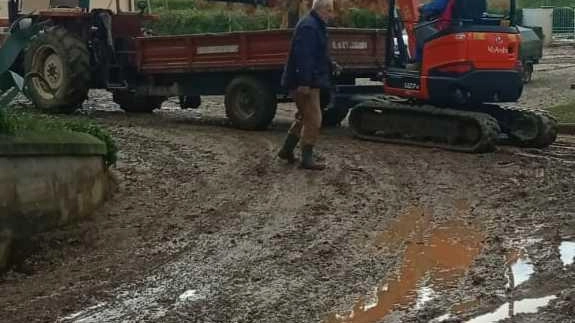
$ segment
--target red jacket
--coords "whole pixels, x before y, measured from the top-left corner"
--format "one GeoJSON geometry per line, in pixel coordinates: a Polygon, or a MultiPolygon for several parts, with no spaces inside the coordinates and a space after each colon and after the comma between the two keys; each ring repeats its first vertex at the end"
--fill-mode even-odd
{"type": "Polygon", "coordinates": [[[442,13],[439,18],[438,24],[437,25],[439,30],[443,30],[447,28],[451,23],[454,5],[455,5],[455,0],[449,0],[449,1],[445,9],[442,13]]]}

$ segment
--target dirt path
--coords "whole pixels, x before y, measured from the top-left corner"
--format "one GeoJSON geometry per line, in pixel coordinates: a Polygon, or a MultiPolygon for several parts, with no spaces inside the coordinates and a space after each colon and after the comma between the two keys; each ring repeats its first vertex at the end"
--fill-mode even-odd
{"type": "MultiPolygon", "coordinates": [[[[263,132],[246,132],[228,128],[219,112],[207,114],[209,108],[221,104],[221,98],[207,100],[198,119],[193,111],[165,110],[150,116],[129,116],[111,112],[91,114],[91,118],[106,126],[117,139],[122,152],[114,172],[121,184],[113,199],[89,220],[39,238],[32,256],[9,273],[0,277],[0,322],[430,322],[492,322],[510,312],[519,313],[514,322],[575,322],[575,267],[572,263],[575,250],[575,137],[561,137],[555,145],[544,151],[504,147],[494,154],[474,155],[359,141],[351,138],[345,128],[325,130],[319,152],[329,165],[328,172],[305,172],[277,161],[273,156],[288,126],[289,106],[282,107],[273,129],[263,132]]],[[[87,104],[98,105],[100,111],[115,109],[98,96],[87,104]]]]}
{"type": "Polygon", "coordinates": [[[525,91],[518,103],[522,106],[536,108],[548,108],[559,104],[563,104],[575,101],[575,89],[571,89],[571,85],[575,83],[575,58],[573,54],[575,51],[575,45],[546,48],[545,47],[543,57],[539,64],[535,65],[532,82],[526,85],[525,91]]]}

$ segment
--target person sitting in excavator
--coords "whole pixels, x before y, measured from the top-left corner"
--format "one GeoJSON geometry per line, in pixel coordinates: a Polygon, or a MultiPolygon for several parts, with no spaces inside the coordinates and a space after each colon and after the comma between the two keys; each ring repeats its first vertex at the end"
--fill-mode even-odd
{"type": "Polygon", "coordinates": [[[419,68],[422,60],[423,50],[423,46],[425,42],[429,37],[446,28],[450,24],[452,17],[453,7],[455,3],[455,0],[434,0],[426,4],[422,5],[418,8],[420,15],[420,19],[421,23],[416,26],[416,50],[415,57],[416,67],[419,68]],[[436,24],[428,22],[436,19],[438,19],[436,24]]]}

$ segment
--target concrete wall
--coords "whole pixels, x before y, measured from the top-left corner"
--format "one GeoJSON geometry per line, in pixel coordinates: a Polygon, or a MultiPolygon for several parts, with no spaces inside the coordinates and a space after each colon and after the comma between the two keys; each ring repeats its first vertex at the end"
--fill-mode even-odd
{"type": "MultiPolygon", "coordinates": [[[[14,241],[27,239],[35,234],[70,223],[88,215],[104,202],[112,189],[112,182],[108,171],[101,155],[90,153],[99,149],[84,149],[85,155],[61,155],[64,149],[53,149],[54,154],[44,148],[48,145],[35,143],[43,146],[37,156],[32,153],[33,147],[29,143],[25,150],[11,149],[10,153],[3,152],[0,145],[0,269],[5,268],[9,257],[10,246],[14,241]]],[[[61,141],[58,145],[65,146],[61,141]]],[[[89,146],[85,141],[82,145],[89,146]]],[[[98,145],[104,144],[98,141],[98,145]]]]}

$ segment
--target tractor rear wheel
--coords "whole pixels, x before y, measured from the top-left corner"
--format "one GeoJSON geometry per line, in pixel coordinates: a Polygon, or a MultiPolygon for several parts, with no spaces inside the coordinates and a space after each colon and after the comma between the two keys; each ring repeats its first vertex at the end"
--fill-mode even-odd
{"type": "Polygon", "coordinates": [[[86,43],[62,27],[55,26],[47,30],[36,38],[27,49],[24,60],[27,92],[34,104],[40,109],[70,113],[80,107],[87,97],[90,86],[90,57],[86,43]]]}

